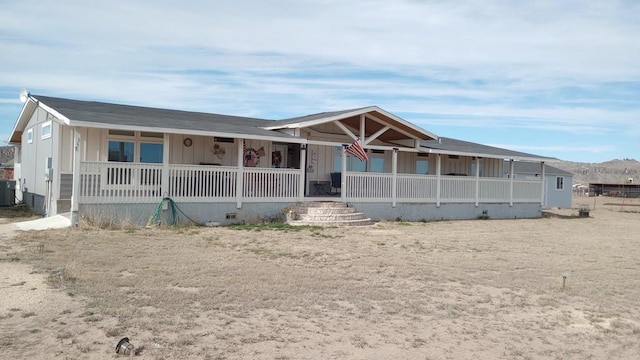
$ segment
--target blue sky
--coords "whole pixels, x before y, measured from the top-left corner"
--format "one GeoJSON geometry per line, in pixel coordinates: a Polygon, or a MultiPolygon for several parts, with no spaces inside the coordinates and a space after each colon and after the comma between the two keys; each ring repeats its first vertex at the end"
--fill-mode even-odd
{"type": "Polygon", "coordinates": [[[594,162],[626,158],[640,159],[640,1],[541,1],[317,0],[176,1],[160,0],[59,1],[42,0],[35,2],[0,0],[0,139],[7,139],[21,108],[17,93],[24,87],[33,94],[276,119],[372,105],[379,106],[438,135],[573,161],[594,162]]]}

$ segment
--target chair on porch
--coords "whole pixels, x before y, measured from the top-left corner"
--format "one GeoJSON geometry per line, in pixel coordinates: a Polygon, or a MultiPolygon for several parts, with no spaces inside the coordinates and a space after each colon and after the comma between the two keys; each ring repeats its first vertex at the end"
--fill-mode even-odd
{"type": "Polygon", "coordinates": [[[331,174],[330,172],[331,182],[331,187],[330,192],[333,194],[337,194],[341,188],[341,172],[332,172],[331,174]]]}

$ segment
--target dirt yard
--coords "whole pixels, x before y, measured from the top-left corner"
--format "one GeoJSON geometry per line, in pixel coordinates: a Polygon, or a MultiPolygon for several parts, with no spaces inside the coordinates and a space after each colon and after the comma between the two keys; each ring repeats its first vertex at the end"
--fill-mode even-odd
{"type": "Polygon", "coordinates": [[[247,229],[221,228],[137,229],[112,230],[78,229],[14,234],[3,224],[0,237],[0,358],[23,359],[111,359],[124,357],[115,353],[116,342],[126,335],[136,347],[139,359],[640,359],[640,208],[640,201],[604,198],[579,198],[573,210],[556,211],[543,219],[450,221],[418,223],[386,222],[363,228],[247,229]],[[590,206],[590,218],[576,217],[581,202],[590,206]]]}

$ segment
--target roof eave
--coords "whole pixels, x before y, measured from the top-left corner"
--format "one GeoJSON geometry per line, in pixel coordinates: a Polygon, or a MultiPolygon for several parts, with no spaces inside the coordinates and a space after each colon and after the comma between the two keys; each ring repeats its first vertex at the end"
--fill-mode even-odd
{"type": "MultiPolygon", "coordinates": [[[[328,122],[337,120],[366,113],[375,109],[379,109],[375,106],[363,108],[352,111],[330,116],[318,118],[318,119],[302,121],[297,122],[288,124],[263,127],[263,129],[270,130],[284,129],[288,128],[291,129],[307,127],[313,126],[321,124],[328,122]]],[[[277,120],[274,122],[277,124],[277,120]]]]}
{"type": "Polygon", "coordinates": [[[114,129],[134,131],[148,131],[151,129],[156,132],[175,134],[198,136],[212,136],[260,140],[282,142],[298,143],[302,144],[306,143],[306,139],[297,137],[289,136],[284,137],[280,136],[255,135],[226,132],[217,132],[202,130],[196,130],[169,128],[165,128],[144,126],[128,125],[117,125],[106,123],[88,122],[76,120],[69,120],[67,125],[71,126],[106,129],[114,129]]]}
{"type": "Polygon", "coordinates": [[[27,100],[22,107],[22,108],[10,135],[8,142],[10,144],[21,144],[21,136],[24,131],[24,127],[26,126],[37,106],[38,101],[30,96],[28,96],[27,100]]]}
{"type": "Polygon", "coordinates": [[[447,155],[469,156],[474,157],[484,158],[507,159],[518,161],[541,162],[556,160],[555,158],[546,157],[538,156],[530,156],[507,154],[492,154],[477,152],[468,152],[451,150],[447,150],[431,148],[427,148],[423,147],[429,153],[447,155]]]}

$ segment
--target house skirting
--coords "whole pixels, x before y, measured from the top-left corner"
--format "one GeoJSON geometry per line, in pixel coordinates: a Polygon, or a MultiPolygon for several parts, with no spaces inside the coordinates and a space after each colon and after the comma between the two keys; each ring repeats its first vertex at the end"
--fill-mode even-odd
{"type": "Polygon", "coordinates": [[[46,215],[45,204],[45,197],[34,193],[26,192],[22,192],[22,199],[23,203],[27,205],[32,212],[41,215],[46,215]]]}
{"type": "MultiPolygon", "coordinates": [[[[442,204],[438,207],[434,204],[398,203],[395,208],[386,202],[382,203],[352,203],[348,204],[374,220],[390,220],[419,221],[475,219],[480,217],[497,218],[536,218],[541,216],[541,208],[539,203],[521,203],[510,206],[506,203],[491,203],[475,205],[467,203],[452,203],[442,204]]],[[[246,203],[239,210],[234,203],[177,203],[179,221],[186,224],[192,221],[202,224],[213,223],[223,225],[242,223],[255,223],[282,218],[281,211],[284,207],[291,206],[289,202],[275,203],[271,202],[263,203],[246,203]]],[[[79,219],[96,224],[107,224],[120,225],[124,224],[139,225],[146,225],[158,210],[158,219],[164,223],[170,222],[172,218],[170,206],[163,207],[158,204],[80,204],[79,209],[79,219]]]]}
{"type": "MultiPolygon", "coordinates": [[[[255,202],[245,204],[239,210],[234,203],[176,203],[179,222],[185,224],[192,223],[192,219],[199,224],[213,223],[223,225],[243,223],[255,223],[282,218],[281,209],[292,205],[288,202],[278,203],[265,203],[255,202]]],[[[158,219],[163,223],[167,223],[173,220],[170,207],[157,204],[79,204],[79,221],[86,221],[96,224],[121,224],[146,225],[160,207],[158,219]]]]}
{"type": "Polygon", "coordinates": [[[484,217],[493,219],[536,218],[542,216],[540,203],[517,203],[510,207],[508,203],[481,203],[477,206],[472,203],[443,203],[439,207],[434,203],[399,203],[394,207],[388,203],[358,203],[353,205],[362,213],[374,220],[391,220],[418,221],[449,220],[457,220],[474,219],[484,217]]]}

